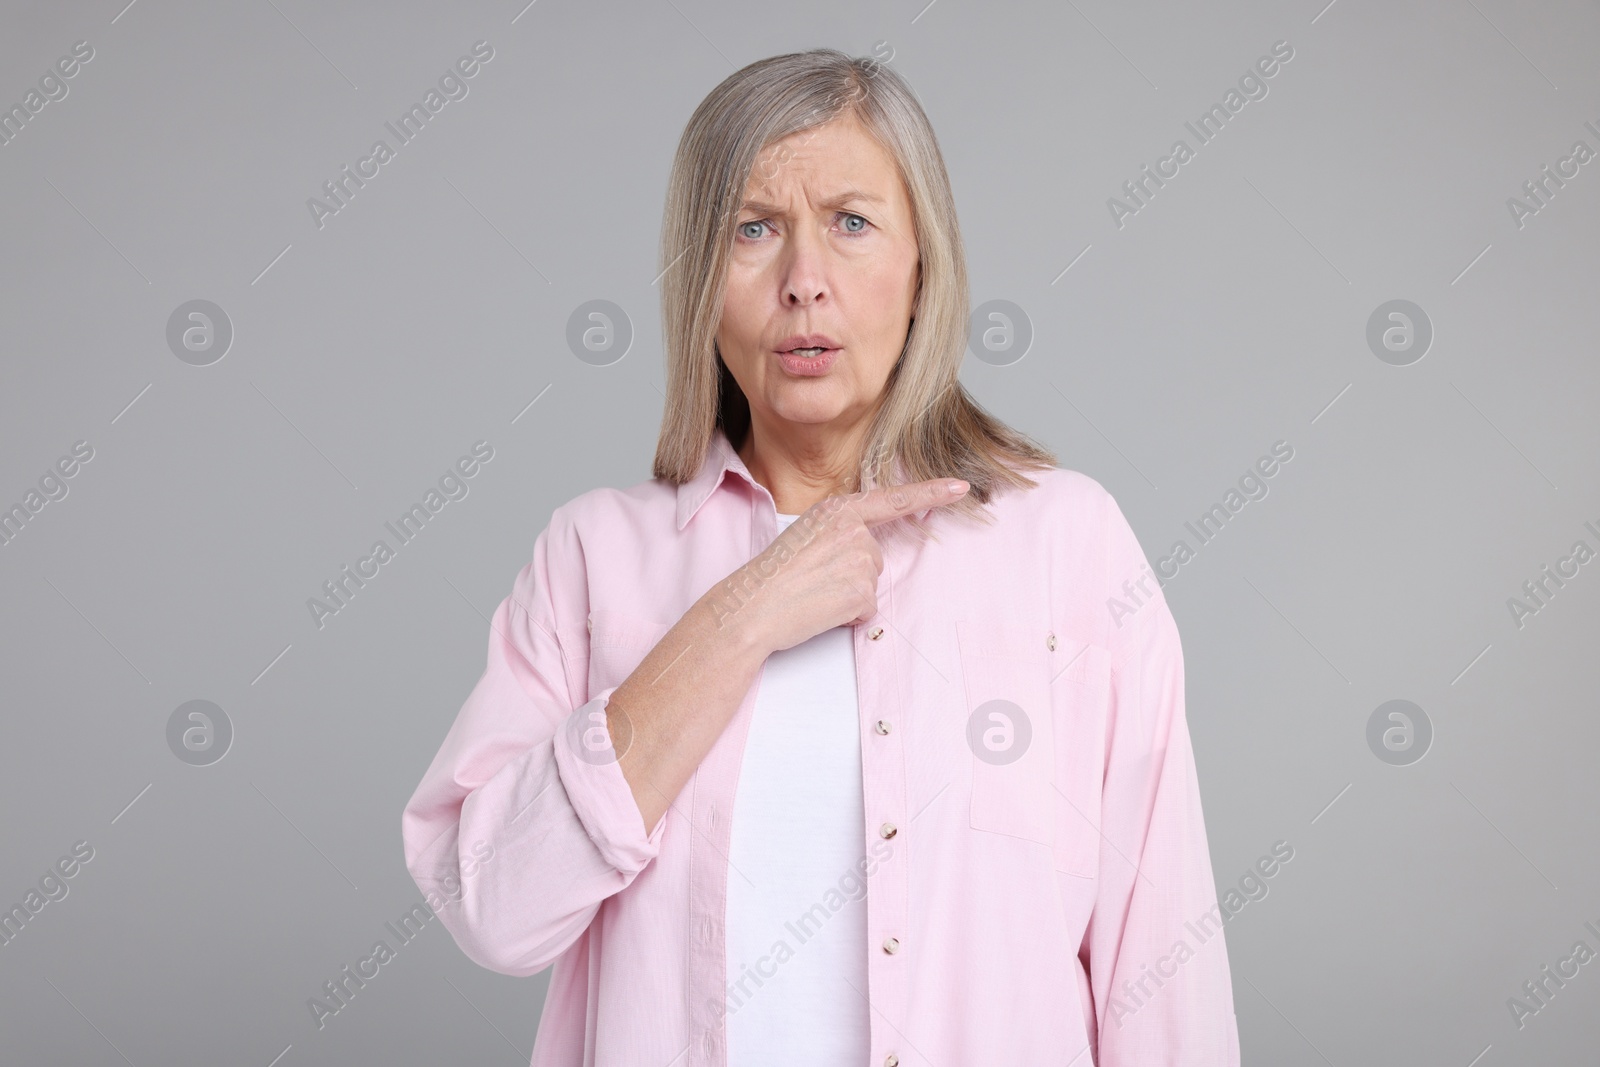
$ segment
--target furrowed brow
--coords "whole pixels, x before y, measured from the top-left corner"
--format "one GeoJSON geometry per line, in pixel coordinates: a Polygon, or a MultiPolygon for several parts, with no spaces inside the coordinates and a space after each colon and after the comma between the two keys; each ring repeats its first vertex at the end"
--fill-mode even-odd
{"type": "MultiPolygon", "coordinates": [[[[880,196],[858,191],[848,191],[827,198],[820,203],[821,207],[837,210],[851,203],[864,203],[881,207],[885,202],[880,196]]],[[[754,212],[762,216],[782,214],[786,209],[782,206],[754,199],[747,199],[741,207],[741,211],[754,212]]]]}

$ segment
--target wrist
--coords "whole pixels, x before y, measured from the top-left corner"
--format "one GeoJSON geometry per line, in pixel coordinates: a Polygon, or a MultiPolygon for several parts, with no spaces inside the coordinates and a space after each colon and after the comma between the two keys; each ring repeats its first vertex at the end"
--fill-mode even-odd
{"type": "Polygon", "coordinates": [[[741,580],[744,567],[706,593],[694,606],[699,635],[722,644],[740,656],[759,662],[771,654],[772,648],[761,621],[762,614],[750,586],[741,580]]]}

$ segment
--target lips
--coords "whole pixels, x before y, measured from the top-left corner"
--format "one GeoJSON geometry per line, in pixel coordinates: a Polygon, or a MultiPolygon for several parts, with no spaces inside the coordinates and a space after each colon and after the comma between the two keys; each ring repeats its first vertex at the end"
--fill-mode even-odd
{"type": "Polygon", "coordinates": [[[814,348],[826,350],[833,350],[841,347],[837,341],[826,335],[820,334],[793,335],[780,342],[774,350],[780,353],[787,353],[799,349],[809,349],[814,348]]]}
{"type": "Polygon", "coordinates": [[[828,348],[818,351],[807,352],[803,349],[775,352],[776,359],[786,373],[795,378],[820,378],[828,375],[837,358],[839,352],[839,348],[828,348]]]}

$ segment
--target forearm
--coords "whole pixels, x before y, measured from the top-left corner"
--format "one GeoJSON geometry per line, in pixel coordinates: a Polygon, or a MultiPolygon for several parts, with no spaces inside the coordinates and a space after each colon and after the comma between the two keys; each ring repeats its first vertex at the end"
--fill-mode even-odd
{"type": "Polygon", "coordinates": [[[653,833],[657,823],[683,788],[742,703],[770,651],[748,619],[736,624],[713,592],[700,600],[668,631],[628,678],[616,688],[607,705],[607,722],[620,767],[637,802],[648,833],[653,833]]]}

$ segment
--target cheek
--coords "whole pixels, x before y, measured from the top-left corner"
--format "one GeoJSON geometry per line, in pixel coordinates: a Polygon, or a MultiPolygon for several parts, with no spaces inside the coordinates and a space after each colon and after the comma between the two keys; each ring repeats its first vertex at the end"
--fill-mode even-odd
{"type": "Polygon", "coordinates": [[[879,271],[861,279],[858,290],[859,298],[855,303],[867,317],[874,335],[885,342],[897,341],[906,328],[915,281],[909,282],[897,271],[879,271]]]}
{"type": "Polygon", "coordinates": [[[726,290],[719,329],[719,337],[726,340],[724,347],[737,346],[742,347],[759,332],[754,329],[756,317],[754,306],[756,288],[753,279],[740,272],[730,270],[726,290]]]}
{"type": "Polygon", "coordinates": [[[862,265],[861,281],[885,309],[907,306],[916,288],[918,265],[915,253],[896,245],[862,265]]]}

